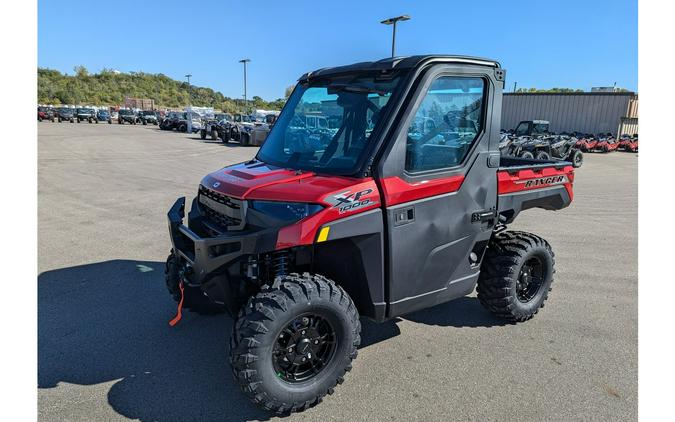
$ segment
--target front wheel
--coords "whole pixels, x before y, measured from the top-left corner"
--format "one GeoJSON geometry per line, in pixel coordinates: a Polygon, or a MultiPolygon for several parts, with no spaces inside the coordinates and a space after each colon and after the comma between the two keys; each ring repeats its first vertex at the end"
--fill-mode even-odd
{"type": "Polygon", "coordinates": [[[200,138],[203,140],[207,139],[206,138],[206,131],[205,129],[201,129],[200,132],[200,138]]]}
{"type": "Polygon", "coordinates": [[[278,287],[265,289],[251,298],[241,310],[235,323],[230,342],[230,361],[234,375],[242,390],[252,401],[264,408],[280,414],[304,410],[317,404],[328,394],[332,394],[336,385],[342,383],[346,372],[351,370],[351,361],[357,357],[357,349],[360,344],[360,327],[359,315],[353,302],[346,292],[332,281],[322,276],[306,274],[292,274],[278,279],[278,287]]]}
{"type": "Polygon", "coordinates": [[[477,295],[481,304],[496,316],[515,322],[525,321],[533,317],[544,304],[548,297],[553,280],[554,268],[554,254],[548,242],[542,238],[527,232],[511,231],[505,231],[494,235],[488,245],[482,265],[477,287],[477,295]]]}
{"type": "Polygon", "coordinates": [[[531,152],[527,151],[525,151],[520,154],[520,158],[531,159],[535,158],[534,157],[534,156],[531,152]]]}

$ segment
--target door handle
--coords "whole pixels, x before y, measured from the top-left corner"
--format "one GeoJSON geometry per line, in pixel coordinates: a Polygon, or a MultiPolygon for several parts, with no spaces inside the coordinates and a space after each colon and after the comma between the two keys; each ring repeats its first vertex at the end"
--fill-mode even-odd
{"type": "Polygon", "coordinates": [[[414,221],[414,207],[409,207],[402,209],[396,210],[394,213],[394,226],[398,226],[402,225],[407,224],[414,221]]]}
{"type": "Polygon", "coordinates": [[[494,221],[496,214],[495,210],[484,210],[472,213],[471,218],[471,222],[474,223],[484,223],[490,221],[494,221]]]}

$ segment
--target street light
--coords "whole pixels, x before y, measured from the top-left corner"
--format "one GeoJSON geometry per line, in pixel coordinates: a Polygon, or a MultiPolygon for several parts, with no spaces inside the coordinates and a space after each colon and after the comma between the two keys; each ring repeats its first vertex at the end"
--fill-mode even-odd
{"type": "Polygon", "coordinates": [[[396,25],[398,21],[406,21],[411,19],[409,15],[402,15],[400,16],[386,19],[380,22],[383,24],[388,25],[393,25],[392,40],[392,51],[391,56],[394,57],[395,55],[395,49],[396,29],[396,25]]]}
{"type": "Polygon", "coordinates": [[[243,63],[244,67],[244,108],[246,111],[247,107],[247,63],[251,61],[250,59],[243,59],[239,61],[239,63],[243,63]]]}
{"type": "MultiPolygon", "coordinates": [[[[187,129],[188,133],[192,133],[192,119],[191,110],[192,112],[191,104],[189,104],[188,107],[187,129]]],[[[191,103],[190,98],[190,78],[193,76],[190,74],[186,74],[185,77],[187,78],[188,90],[188,102],[191,103]]]]}

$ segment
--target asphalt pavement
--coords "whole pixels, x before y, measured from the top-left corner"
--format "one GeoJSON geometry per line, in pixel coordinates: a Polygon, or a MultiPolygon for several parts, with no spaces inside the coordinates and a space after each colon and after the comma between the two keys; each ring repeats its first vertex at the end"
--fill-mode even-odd
{"type": "MultiPolygon", "coordinates": [[[[200,178],[215,169],[253,157],[257,148],[200,140],[197,135],[162,132],[155,126],[39,122],[38,151],[38,366],[38,408],[40,421],[237,421],[278,419],[254,406],[237,390],[227,361],[231,319],[225,315],[203,317],[189,312],[175,329],[167,325],[176,310],[163,282],[164,261],[170,249],[165,213],[178,196],[194,197],[200,178]]],[[[380,324],[364,321],[362,348],[344,383],[320,405],[286,420],[405,421],[628,421],[637,419],[638,339],[637,287],[637,154],[616,152],[608,154],[585,154],[585,164],[576,173],[574,203],[562,211],[527,210],[519,216],[512,228],[531,231],[547,239],[555,250],[557,271],[552,291],[544,309],[530,321],[512,326],[494,318],[471,296],[380,324]]]]}

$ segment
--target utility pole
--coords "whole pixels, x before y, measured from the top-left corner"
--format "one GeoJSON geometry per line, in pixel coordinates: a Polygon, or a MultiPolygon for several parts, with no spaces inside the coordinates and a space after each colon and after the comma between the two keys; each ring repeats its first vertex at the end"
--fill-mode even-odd
{"type": "Polygon", "coordinates": [[[513,92],[515,93],[517,89],[517,81],[514,81],[514,83],[513,92]]]}
{"type": "Polygon", "coordinates": [[[251,61],[250,59],[242,59],[238,63],[243,63],[244,69],[244,108],[246,112],[248,106],[247,103],[247,63],[251,61]]]}
{"type": "Polygon", "coordinates": [[[411,19],[409,15],[402,15],[400,16],[386,19],[380,22],[382,24],[389,25],[393,25],[392,40],[391,57],[395,57],[395,51],[396,31],[397,21],[406,21],[411,19]]]}

